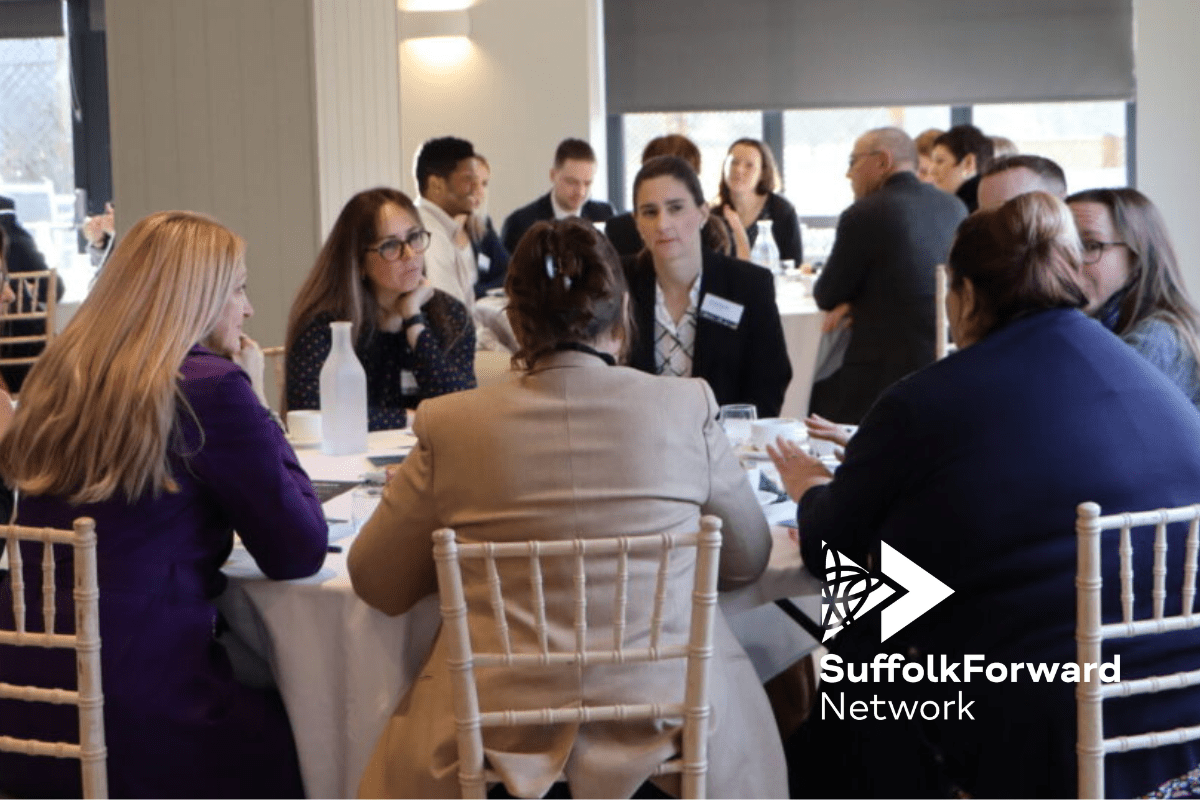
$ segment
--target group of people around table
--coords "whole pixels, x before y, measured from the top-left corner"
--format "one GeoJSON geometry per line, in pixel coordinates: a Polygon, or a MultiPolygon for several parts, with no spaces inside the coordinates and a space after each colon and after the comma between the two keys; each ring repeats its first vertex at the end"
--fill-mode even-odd
{"type": "MultiPolygon", "coordinates": [[[[769,272],[737,258],[760,217],[792,224],[772,195],[769,152],[751,141],[734,144],[720,209],[707,205],[685,139],[658,142],[634,180],[632,220],[642,247],[625,257],[587,219],[534,219],[509,248],[488,221],[475,220],[486,163],[460,140],[433,140],[418,161],[419,202],[388,188],[359,192],[344,207],[295,301],[288,323],[286,401],[290,408],[315,407],[331,321],[348,319],[367,376],[371,428],[401,427],[419,402],[415,449],[399,467],[347,556],[356,593],[383,612],[399,615],[436,590],[430,533],[448,525],[465,541],[564,539],[695,530],[703,513],[723,519],[722,589],[751,583],[765,570],[772,542],[756,496],[716,418],[721,403],[754,402],[762,416],[777,415],[791,374],[769,272]],[[474,391],[472,303],[483,251],[505,249],[506,315],[517,344],[513,378],[474,391]]],[[[770,453],[797,507],[801,549],[812,571],[823,572],[822,542],[866,564],[885,540],[955,589],[953,595],[885,645],[905,658],[981,653],[996,661],[1072,661],[1075,504],[1096,500],[1106,513],[1195,502],[1200,496],[1200,415],[1195,408],[1197,319],[1157,211],[1134,189],[1064,194],[1031,158],[987,166],[975,191],[989,203],[969,217],[962,201],[916,179],[917,146],[902,130],[875,129],[855,142],[848,173],[857,200],[841,217],[834,248],[814,290],[818,302],[851,324],[844,365],[812,400],[837,422],[860,422],[845,444],[845,459],[835,475],[792,443],[777,441],[770,453]],[[944,261],[949,274],[948,319],[958,353],[932,365],[933,266],[944,261]]],[[[244,241],[215,220],[190,212],[159,212],[139,221],[120,241],[76,317],[27,376],[16,412],[0,402],[0,476],[18,492],[16,522],[65,528],[80,515],[96,519],[109,786],[115,796],[301,796],[303,789],[287,715],[276,690],[241,679],[228,653],[233,635],[215,608],[235,530],[268,579],[311,576],[325,559],[328,526],[315,492],[262,396],[262,351],[241,331],[250,306],[244,241]]],[[[972,722],[808,723],[783,747],[753,667],[718,613],[710,687],[709,795],[770,798],[792,792],[840,795],[1066,795],[1074,792],[1073,707],[1068,685],[969,685],[981,717],[972,722]]],[[[679,746],[677,726],[620,722],[543,726],[532,741],[514,732],[485,732],[489,762],[516,795],[541,796],[561,772],[580,796],[631,796],[679,746]]],[[[380,738],[359,790],[365,796],[454,796],[459,788],[444,643],[439,640],[380,738]]],[[[535,670],[502,686],[509,694],[651,702],[683,684],[682,667],[654,665],[618,685],[603,667],[584,667],[567,683],[535,670]]],[[[1109,758],[1109,787],[1140,794],[1196,765],[1200,752],[1187,745],[1109,758]]],[[[78,768],[48,757],[0,754],[0,790],[22,796],[79,794],[78,768]]],[[[1109,731],[1197,724],[1200,689],[1114,705],[1109,731]]],[[[71,654],[0,647],[0,682],[74,686],[71,654]]],[[[0,699],[0,729],[46,741],[74,737],[70,708],[29,709],[0,699]]],[[[1121,645],[1123,675],[1185,665],[1200,637],[1184,631],[1153,645],[1121,645]]],[[[866,619],[834,639],[833,651],[851,662],[871,661],[880,650],[877,625],[866,619]]],[[[551,212],[586,198],[587,175],[565,158],[550,177],[582,191],[550,199],[551,212]]],[[[59,551],[58,629],[71,631],[70,552],[59,551]]],[[[690,586],[671,582],[668,629],[686,627],[690,586]]],[[[570,607],[574,586],[551,575],[544,586],[550,609],[570,607]]],[[[902,686],[858,685],[850,693],[907,699],[902,686]]],[[[11,627],[10,580],[0,580],[0,626],[11,627]]],[[[29,630],[41,629],[41,595],[29,597],[29,630]]],[[[41,559],[28,557],[25,579],[37,583],[41,559]]],[[[1117,613],[1115,590],[1104,598],[1106,620],[1117,613]]],[[[608,589],[601,578],[587,585],[597,599],[608,589]]],[[[656,578],[633,564],[635,583],[656,578]]]]}

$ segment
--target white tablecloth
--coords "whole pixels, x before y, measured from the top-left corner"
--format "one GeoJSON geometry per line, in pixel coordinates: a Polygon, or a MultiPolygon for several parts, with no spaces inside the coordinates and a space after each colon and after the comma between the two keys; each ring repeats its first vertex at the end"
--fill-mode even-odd
{"type": "Polygon", "coordinates": [[[800,419],[807,416],[810,396],[822,338],[821,328],[823,315],[808,292],[798,280],[790,278],[781,278],[776,280],[776,300],[779,311],[793,376],[786,393],[780,416],[800,419]]]}
{"type": "MultiPolygon", "coordinates": [[[[344,557],[351,540],[351,503],[348,491],[326,504],[327,517],[347,521],[331,524],[331,541],[343,551],[328,554],[323,570],[308,579],[278,582],[265,579],[244,550],[237,549],[225,569],[231,584],[219,603],[232,628],[271,663],[292,724],[308,797],[354,797],[364,767],[389,716],[409,689],[429,651],[439,625],[436,595],[427,597],[407,613],[394,618],[372,609],[353,594],[344,557]]],[[[814,640],[771,602],[779,597],[795,597],[814,619],[819,609],[819,582],[806,571],[785,527],[773,528],[775,543],[767,573],[755,584],[721,596],[721,606],[764,681],[816,647],[814,640]]],[[[355,480],[372,467],[364,456],[329,457],[315,450],[299,450],[301,461],[314,479],[355,480]]],[[[393,452],[413,442],[410,435],[394,431],[370,434],[371,454],[393,452]]],[[[768,519],[794,518],[794,504],[782,503],[768,507],[768,519]]]]}

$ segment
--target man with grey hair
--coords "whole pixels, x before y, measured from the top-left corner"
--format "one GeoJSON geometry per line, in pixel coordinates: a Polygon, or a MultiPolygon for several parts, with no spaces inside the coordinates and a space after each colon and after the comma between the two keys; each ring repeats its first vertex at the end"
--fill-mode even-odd
{"type": "Polygon", "coordinates": [[[888,127],[868,131],[855,142],[847,172],[856,200],[840,217],[832,251],[812,291],[819,307],[829,312],[826,329],[849,325],[849,337],[841,367],[813,386],[811,411],[837,422],[857,424],[887,387],[904,376],[933,362],[935,355],[935,267],[946,260],[957,226],[967,215],[961,200],[921,181],[916,177],[917,151],[914,141],[901,129],[888,127]]]}
{"type": "Polygon", "coordinates": [[[1060,166],[1051,159],[1035,155],[1021,154],[993,160],[984,171],[978,187],[978,201],[980,210],[994,209],[1016,196],[1033,191],[1044,191],[1064,200],[1067,195],[1067,186],[1064,172],[1060,166]]]}

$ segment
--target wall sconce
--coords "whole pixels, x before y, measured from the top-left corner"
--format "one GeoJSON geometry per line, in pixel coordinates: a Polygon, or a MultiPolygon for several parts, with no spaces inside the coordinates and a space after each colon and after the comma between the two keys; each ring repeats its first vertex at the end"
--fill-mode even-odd
{"type": "Polygon", "coordinates": [[[399,32],[401,41],[409,41],[423,39],[453,37],[468,38],[470,34],[470,17],[467,9],[442,10],[400,11],[399,32]]]}

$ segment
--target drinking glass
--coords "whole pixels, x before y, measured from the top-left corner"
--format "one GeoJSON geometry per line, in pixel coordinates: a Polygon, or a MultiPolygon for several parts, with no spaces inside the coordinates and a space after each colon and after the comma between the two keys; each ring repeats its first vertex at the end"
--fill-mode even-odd
{"type": "Polygon", "coordinates": [[[735,448],[747,445],[751,437],[751,425],[757,419],[756,407],[752,404],[733,404],[720,406],[718,419],[730,442],[735,448]]]}
{"type": "Polygon", "coordinates": [[[352,525],[354,533],[358,533],[365,522],[371,517],[382,498],[384,487],[376,484],[363,484],[353,490],[351,495],[352,525]]]}

